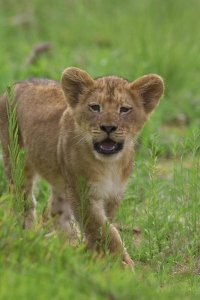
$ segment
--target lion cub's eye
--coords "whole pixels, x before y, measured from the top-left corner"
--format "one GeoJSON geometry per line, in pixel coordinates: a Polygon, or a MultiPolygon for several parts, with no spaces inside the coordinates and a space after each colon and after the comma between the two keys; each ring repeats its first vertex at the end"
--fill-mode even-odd
{"type": "Polygon", "coordinates": [[[96,112],[100,112],[100,105],[96,104],[89,104],[89,107],[91,111],[96,112]]]}
{"type": "Polygon", "coordinates": [[[132,107],[127,107],[123,106],[121,107],[120,108],[120,114],[125,113],[127,113],[131,111],[132,109],[132,107]]]}

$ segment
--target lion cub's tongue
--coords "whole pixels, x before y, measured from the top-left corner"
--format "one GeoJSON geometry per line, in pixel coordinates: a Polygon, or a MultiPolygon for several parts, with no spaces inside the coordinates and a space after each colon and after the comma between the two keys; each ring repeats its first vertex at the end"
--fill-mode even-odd
{"type": "Polygon", "coordinates": [[[101,149],[105,151],[110,151],[114,150],[115,146],[115,142],[114,142],[111,140],[106,140],[102,142],[100,146],[101,149]]]}

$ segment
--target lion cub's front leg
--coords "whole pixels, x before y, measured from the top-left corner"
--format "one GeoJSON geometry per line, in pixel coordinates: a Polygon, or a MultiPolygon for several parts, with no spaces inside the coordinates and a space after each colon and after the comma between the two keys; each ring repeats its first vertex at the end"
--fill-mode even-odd
{"type": "Polygon", "coordinates": [[[48,208],[50,215],[53,219],[54,226],[56,230],[62,230],[66,234],[68,239],[70,243],[75,244],[76,244],[79,234],[79,230],[77,226],[77,223],[74,217],[74,216],[67,194],[63,193],[60,193],[54,190],[53,190],[50,198],[48,202],[48,208]]]}
{"type": "MultiPolygon", "coordinates": [[[[111,201],[107,201],[105,206],[106,214],[109,219],[109,220],[111,223],[113,219],[117,209],[118,209],[120,200],[119,202],[117,199],[113,198],[109,200],[111,201]]],[[[122,256],[123,262],[124,264],[130,266],[133,270],[134,266],[134,263],[127,251],[122,244],[123,250],[122,256]]],[[[117,229],[112,225],[110,225],[114,227],[117,232],[117,229]]],[[[119,236],[119,233],[118,234],[119,236]]]]}
{"type": "Polygon", "coordinates": [[[88,217],[86,221],[85,228],[85,233],[89,248],[99,250],[108,250],[112,253],[117,255],[121,255],[123,262],[133,268],[134,264],[132,260],[124,247],[119,233],[115,226],[109,222],[109,220],[106,214],[102,200],[97,200],[90,204],[88,211],[88,217]]]}

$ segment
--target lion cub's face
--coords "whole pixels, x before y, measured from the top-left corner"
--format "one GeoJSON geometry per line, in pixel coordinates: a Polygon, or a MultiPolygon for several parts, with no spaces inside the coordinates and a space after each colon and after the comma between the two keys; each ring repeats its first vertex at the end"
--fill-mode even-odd
{"type": "Polygon", "coordinates": [[[126,80],[112,76],[99,78],[95,80],[90,77],[86,72],[76,68],[68,68],[63,72],[62,79],[62,86],[67,100],[73,111],[74,118],[83,137],[82,141],[88,143],[95,154],[100,159],[104,158],[119,157],[123,150],[131,147],[137,134],[144,124],[147,118],[148,114],[152,112],[158,104],[159,100],[163,93],[163,80],[157,75],[147,75],[142,77],[131,83],[126,80]]]}

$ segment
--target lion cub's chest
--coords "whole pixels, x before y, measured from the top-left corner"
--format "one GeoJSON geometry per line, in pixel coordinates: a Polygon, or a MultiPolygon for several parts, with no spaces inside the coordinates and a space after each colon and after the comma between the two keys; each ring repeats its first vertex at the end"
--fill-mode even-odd
{"type": "Polygon", "coordinates": [[[97,198],[106,199],[114,198],[118,198],[120,199],[123,195],[125,188],[127,180],[124,180],[123,175],[121,171],[118,167],[113,166],[105,169],[105,171],[99,176],[98,181],[92,183],[92,189],[94,193],[97,198]]]}

